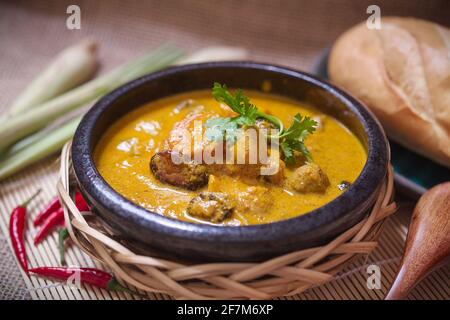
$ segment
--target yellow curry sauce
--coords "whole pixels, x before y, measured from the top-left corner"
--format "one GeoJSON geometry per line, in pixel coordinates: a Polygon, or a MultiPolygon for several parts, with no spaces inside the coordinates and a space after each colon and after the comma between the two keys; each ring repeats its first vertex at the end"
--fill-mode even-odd
{"type": "MultiPolygon", "coordinates": [[[[167,184],[156,179],[149,167],[150,158],[162,148],[164,142],[169,136],[174,124],[184,119],[195,107],[205,111],[219,114],[223,111],[218,103],[211,96],[210,91],[200,91],[165,98],[141,107],[126,115],[110,127],[101,139],[95,151],[95,162],[100,173],[112,188],[133,202],[154,212],[171,217],[187,221],[205,223],[209,222],[189,215],[186,210],[190,200],[204,190],[232,193],[248,188],[248,180],[245,183],[234,177],[224,176],[209,178],[209,185],[198,190],[192,191],[167,184]],[[183,108],[183,102],[188,100],[194,103],[189,107],[183,108]]],[[[366,161],[366,151],[358,139],[343,125],[335,119],[320,112],[309,106],[277,96],[252,92],[248,92],[250,99],[260,110],[277,116],[286,126],[292,123],[293,116],[298,113],[320,119],[320,125],[314,134],[307,137],[306,144],[312,155],[314,162],[327,174],[330,184],[323,193],[311,192],[299,193],[283,185],[274,185],[255,179],[251,184],[257,186],[264,186],[268,191],[263,197],[270,200],[270,208],[262,214],[252,212],[236,213],[218,224],[225,225],[244,225],[266,223],[291,218],[313,210],[331,201],[343,192],[337,186],[343,181],[354,182],[360,173],[366,161]]],[[[286,177],[293,174],[294,168],[286,167],[285,173],[286,177]]],[[[265,201],[256,197],[253,201],[265,201]]]]}

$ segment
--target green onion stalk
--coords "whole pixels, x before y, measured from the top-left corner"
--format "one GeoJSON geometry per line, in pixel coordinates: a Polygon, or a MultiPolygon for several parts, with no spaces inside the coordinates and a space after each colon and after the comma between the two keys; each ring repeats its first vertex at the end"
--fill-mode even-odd
{"type": "MultiPolygon", "coordinates": [[[[247,53],[244,49],[225,47],[211,47],[200,50],[180,61],[181,51],[169,45],[165,45],[137,59],[115,69],[106,74],[69,91],[67,87],[73,83],[70,79],[70,75],[81,75],[81,69],[78,73],[73,66],[65,72],[65,76],[61,78],[53,72],[55,78],[48,76],[52,72],[45,71],[44,76],[40,75],[31,87],[24,92],[25,98],[20,98],[20,106],[10,109],[8,120],[0,125],[0,180],[6,178],[37,161],[42,159],[59,150],[67,141],[71,139],[81,119],[79,116],[67,121],[54,129],[52,124],[57,118],[96,100],[105,94],[123,84],[147,73],[175,64],[220,60],[244,59],[247,53]],[[52,93],[39,91],[35,88],[46,85],[42,89],[49,86],[52,93]],[[67,92],[55,97],[57,90],[67,92]],[[34,100],[40,103],[33,104],[34,100]]],[[[266,115],[269,120],[282,130],[282,124],[277,118],[266,115]]],[[[72,62],[80,68],[88,69],[87,62],[72,62]]],[[[67,61],[67,55],[62,57],[67,61]]]]}
{"type": "Polygon", "coordinates": [[[16,172],[41,159],[61,149],[64,144],[72,137],[81,119],[81,115],[54,129],[50,134],[47,132],[39,132],[27,138],[27,140],[23,142],[21,146],[13,150],[8,150],[7,154],[0,162],[0,180],[8,177],[16,172]]]}
{"type": "Polygon", "coordinates": [[[2,120],[4,121],[8,118],[22,115],[31,109],[76,87],[90,79],[98,69],[99,63],[97,52],[97,45],[95,41],[91,40],[85,40],[75,45],[67,48],[58,54],[55,58],[16,98],[8,109],[2,120]]]}
{"type": "Polygon", "coordinates": [[[0,130],[0,150],[4,153],[6,148],[21,139],[44,127],[59,117],[107,93],[125,83],[141,76],[147,73],[161,69],[171,64],[181,57],[181,51],[171,46],[163,46],[148,54],[136,60],[115,69],[106,74],[84,84],[57,97],[43,103],[35,107],[22,115],[13,117],[3,124],[0,130]]]}

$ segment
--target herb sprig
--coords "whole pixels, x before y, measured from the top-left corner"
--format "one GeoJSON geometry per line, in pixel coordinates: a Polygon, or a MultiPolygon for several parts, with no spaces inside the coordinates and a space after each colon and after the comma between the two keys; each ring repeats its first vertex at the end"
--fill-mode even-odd
{"type": "Polygon", "coordinates": [[[242,90],[238,90],[234,96],[229,92],[228,88],[224,84],[223,86],[218,83],[214,83],[213,87],[212,92],[213,97],[219,102],[225,103],[227,105],[235,112],[239,115],[233,118],[228,118],[230,122],[234,122],[239,125],[243,125],[250,126],[255,125],[258,115],[258,111],[255,105],[251,104],[249,98],[243,94],[242,90]]]}
{"type": "Polygon", "coordinates": [[[309,117],[302,117],[299,113],[294,116],[294,121],[290,127],[279,134],[280,144],[281,149],[285,156],[285,162],[288,164],[293,164],[295,161],[294,150],[302,153],[305,158],[310,162],[312,162],[312,156],[307,148],[304,143],[305,139],[308,135],[312,133],[316,130],[317,122],[309,117]]]}
{"type": "Polygon", "coordinates": [[[278,132],[279,143],[287,164],[291,164],[295,163],[295,151],[300,152],[309,162],[313,161],[310,153],[304,143],[306,137],[316,130],[317,122],[307,116],[303,117],[299,113],[294,116],[294,120],[290,127],[285,129],[280,119],[274,116],[266,114],[257,109],[243,93],[242,90],[237,90],[235,95],[231,94],[227,87],[218,83],[214,83],[212,90],[212,94],[216,101],[223,103],[230,107],[237,115],[236,117],[216,118],[208,119],[205,124],[207,128],[207,134],[209,139],[215,140],[227,138],[234,138],[238,128],[244,126],[254,126],[257,119],[264,119],[275,125],[279,131],[278,132]]]}

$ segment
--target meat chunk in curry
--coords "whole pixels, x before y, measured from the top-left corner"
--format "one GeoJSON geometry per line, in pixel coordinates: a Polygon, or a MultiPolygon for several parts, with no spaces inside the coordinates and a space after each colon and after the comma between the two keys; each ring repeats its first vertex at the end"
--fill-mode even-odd
{"type": "Polygon", "coordinates": [[[187,208],[187,213],[192,216],[200,218],[215,223],[222,222],[232,214],[234,207],[230,204],[230,200],[228,195],[224,193],[210,192],[202,192],[191,200],[187,208]]]}
{"type": "Polygon", "coordinates": [[[235,196],[236,210],[242,213],[253,213],[259,215],[263,215],[268,212],[271,207],[273,203],[273,197],[270,193],[269,189],[264,187],[258,186],[250,186],[244,190],[237,192],[235,196]]]}
{"type": "MultiPolygon", "coordinates": [[[[231,146],[223,141],[222,145],[224,156],[227,149],[233,148],[234,159],[234,163],[226,163],[225,157],[222,163],[214,163],[209,165],[195,164],[193,161],[177,165],[170,162],[171,156],[174,152],[178,154],[183,150],[188,150],[191,159],[197,158],[199,154],[203,155],[208,152],[214,155],[217,142],[202,139],[204,132],[201,126],[201,130],[195,129],[195,125],[194,121],[203,121],[217,116],[217,113],[197,111],[188,114],[185,118],[174,125],[163,145],[163,150],[156,153],[151,160],[150,167],[156,178],[163,182],[179,187],[186,188],[190,190],[196,190],[206,185],[209,174],[214,174],[218,175],[222,174],[232,176],[243,179],[263,178],[267,181],[276,184],[281,185],[284,178],[284,164],[279,158],[279,150],[268,150],[268,152],[276,153],[277,160],[280,164],[277,169],[275,174],[268,176],[261,176],[261,167],[270,164],[262,164],[258,158],[255,164],[249,161],[252,153],[257,153],[258,147],[257,142],[254,150],[250,146],[251,142],[245,137],[241,137],[231,146]],[[237,146],[241,142],[245,148],[244,158],[245,160],[243,164],[237,164],[237,146]],[[192,133],[190,139],[186,139],[186,133],[185,129],[192,133]],[[189,143],[191,146],[184,146],[189,143]],[[179,151],[174,151],[177,147],[179,151]]],[[[266,122],[258,121],[258,126],[264,125],[269,126],[266,122]]]]}
{"type": "Polygon", "coordinates": [[[197,164],[193,161],[187,163],[183,162],[179,164],[175,164],[172,160],[172,152],[168,150],[164,151],[158,152],[151,158],[150,165],[151,170],[157,179],[163,182],[191,190],[195,190],[206,185],[208,180],[207,169],[205,165],[201,164],[197,164]]]}
{"type": "MultiPolygon", "coordinates": [[[[285,173],[286,167],[278,148],[267,148],[269,162],[261,163],[258,158],[256,163],[250,161],[251,156],[255,154],[260,146],[259,141],[245,136],[238,136],[232,145],[224,143],[223,150],[225,155],[227,148],[233,148],[234,163],[195,164],[194,160],[175,165],[170,157],[175,153],[180,157],[184,155],[173,149],[187,143],[192,143],[191,147],[182,149],[190,153],[190,158],[195,158],[198,153],[210,152],[215,149],[215,141],[196,140],[202,143],[194,143],[195,136],[203,134],[203,127],[195,129],[194,120],[205,120],[218,115],[210,112],[205,113],[198,109],[175,124],[163,146],[164,150],[158,152],[152,157],[150,165],[152,171],[156,178],[165,183],[190,190],[198,190],[208,185],[208,192],[202,192],[192,198],[186,210],[189,215],[198,218],[214,223],[219,223],[229,218],[233,214],[239,215],[252,214],[258,217],[262,217],[271,209],[274,199],[270,189],[270,185],[282,187],[286,185],[291,189],[300,193],[315,192],[324,192],[329,185],[328,177],[316,163],[305,163],[306,159],[300,156],[295,162],[294,166],[299,166],[286,182],[285,173]],[[240,186],[232,189],[226,187],[228,179],[221,178],[225,176],[241,181],[240,186]],[[276,165],[275,173],[268,175],[261,175],[261,167],[276,165]],[[238,146],[243,147],[245,163],[236,163],[238,146]],[[186,129],[191,133],[190,138],[186,139],[186,129]]],[[[274,126],[266,121],[258,120],[255,125],[256,130],[270,129],[274,126]]]]}
{"type": "Polygon", "coordinates": [[[208,192],[223,194],[227,194],[229,206],[233,208],[233,214],[245,216],[245,215],[250,214],[257,218],[263,218],[270,210],[274,202],[274,199],[268,187],[249,185],[241,181],[237,181],[231,177],[227,176],[222,176],[210,175],[208,183],[208,192]]]}
{"type": "Polygon", "coordinates": [[[325,192],[325,191],[330,184],[329,180],[327,176],[324,172],[317,164],[313,163],[308,163],[296,169],[293,174],[288,181],[288,185],[293,189],[299,192],[304,193],[312,192],[321,193],[325,192]]]}

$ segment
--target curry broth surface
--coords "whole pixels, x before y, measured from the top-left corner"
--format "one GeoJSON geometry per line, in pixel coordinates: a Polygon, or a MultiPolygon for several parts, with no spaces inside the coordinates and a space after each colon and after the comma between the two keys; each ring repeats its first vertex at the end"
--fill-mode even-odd
{"type": "MultiPolygon", "coordinates": [[[[177,108],[184,100],[191,99],[208,111],[220,111],[220,106],[211,96],[210,91],[199,91],[165,98],[148,104],[131,112],[112,125],[101,139],[95,151],[95,162],[100,173],[111,187],[135,203],[157,213],[186,221],[208,223],[188,215],[186,209],[190,199],[208,187],[195,191],[186,190],[163,183],[155,178],[149,168],[149,162],[152,155],[159,150],[176,122],[182,120],[192,109],[181,109],[177,108]]],[[[337,186],[344,180],[352,183],[359,175],[366,161],[366,151],[358,139],[343,125],[335,119],[320,112],[309,106],[277,96],[246,91],[252,102],[262,111],[273,114],[281,119],[286,127],[291,124],[296,113],[311,116],[320,116],[323,125],[306,139],[306,145],[309,149],[314,160],[328,176],[330,185],[324,193],[299,193],[277,186],[264,184],[270,191],[274,200],[273,206],[263,215],[250,214],[234,216],[221,223],[227,225],[241,225],[265,223],[286,219],[300,215],[322,206],[335,198],[343,192],[337,186]]],[[[222,177],[222,192],[232,192],[239,189],[241,182],[231,177],[222,177]]],[[[287,168],[286,176],[293,172],[287,168]]]]}

